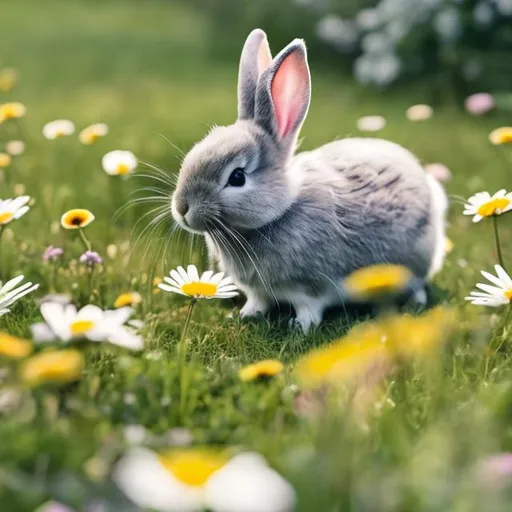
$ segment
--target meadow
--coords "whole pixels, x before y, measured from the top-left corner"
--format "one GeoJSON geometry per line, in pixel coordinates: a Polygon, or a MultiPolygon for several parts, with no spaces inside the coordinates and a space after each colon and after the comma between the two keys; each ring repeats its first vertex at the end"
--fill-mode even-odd
{"type": "MultiPolygon", "coordinates": [[[[12,89],[0,91],[0,103],[23,102],[26,115],[0,123],[0,151],[9,140],[22,140],[26,147],[0,174],[0,200],[30,195],[29,212],[0,229],[0,282],[22,275],[40,287],[10,306],[11,312],[0,317],[0,508],[5,511],[33,511],[50,500],[86,512],[139,510],[114,482],[111,475],[122,456],[141,444],[157,452],[186,451],[187,445],[207,450],[257,451],[294,489],[297,511],[507,511],[512,504],[512,373],[508,343],[512,338],[512,304],[490,309],[463,300],[498,262],[491,218],[475,223],[463,212],[465,200],[477,192],[511,188],[512,145],[492,145],[487,137],[492,130],[510,123],[510,114],[498,108],[488,116],[472,116],[447,93],[434,99],[427,83],[400,87],[387,92],[361,89],[339,71],[312,62],[313,100],[302,134],[302,148],[309,149],[337,138],[360,135],[356,122],[361,116],[379,114],[388,121],[378,136],[405,145],[425,164],[443,162],[453,176],[445,185],[450,198],[448,236],[453,245],[431,287],[431,305],[450,310],[449,330],[435,315],[393,331],[397,346],[413,345],[419,354],[403,357],[385,375],[356,390],[312,390],[297,378],[297,362],[312,350],[344,337],[356,323],[362,340],[374,335],[367,317],[356,314],[331,314],[319,328],[306,335],[287,328],[287,310],[274,319],[243,322],[238,318],[240,299],[198,300],[188,324],[189,299],[160,290],[156,285],[178,265],[209,269],[203,242],[173,228],[171,217],[156,226],[151,196],[168,197],[183,154],[215,124],[230,124],[236,116],[237,62],[214,55],[208,49],[208,15],[179,4],[162,2],[60,0],[8,0],[1,3],[0,69],[15,68],[20,76],[12,89]],[[65,384],[23,382],[24,358],[14,360],[2,352],[8,335],[31,341],[33,325],[41,321],[40,302],[48,294],[66,295],[79,308],[90,303],[110,310],[123,293],[138,293],[132,318],[143,322],[144,349],[133,351],[107,343],[72,343],[85,361],[78,377],[65,384]],[[96,219],[82,231],[103,262],[92,266],[79,261],[86,248],[76,231],[61,228],[61,215],[74,208],[91,210],[96,219]],[[107,152],[120,149],[132,151],[139,161],[134,175],[108,176],[100,163],[107,152]],[[283,370],[272,378],[241,378],[240,369],[267,358],[283,362],[283,370]],[[74,134],[48,141],[42,134],[43,125],[55,119],[70,119],[77,128],[74,134]],[[108,124],[109,132],[90,145],[81,144],[77,135],[83,128],[99,122],[108,124]],[[435,114],[425,121],[411,122],[404,113],[409,106],[432,102],[435,114]],[[64,249],[55,260],[42,260],[48,245],[64,249]]],[[[250,505],[206,505],[213,510],[258,512],[291,510],[290,505],[276,508],[285,482],[274,483],[261,477],[262,485],[275,500],[270,504],[257,503],[263,492],[256,484],[247,493],[254,498],[250,505]]],[[[504,267],[512,270],[512,215],[498,216],[504,267]]],[[[348,368],[361,368],[360,356],[347,352],[348,368]]],[[[34,344],[38,354],[63,345],[34,344]]],[[[53,503],[40,511],[66,510],[53,503]]],[[[160,510],[198,510],[168,506],[160,510]]],[[[376,326],[388,333],[386,321],[376,326]]]]}

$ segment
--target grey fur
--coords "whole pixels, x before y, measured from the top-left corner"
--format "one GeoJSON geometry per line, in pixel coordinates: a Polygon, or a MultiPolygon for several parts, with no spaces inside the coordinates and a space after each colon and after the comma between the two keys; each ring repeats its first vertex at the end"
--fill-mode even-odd
{"type": "MultiPolygon", "coordinates": [[[[299,52],[307,66],[303,42],[296,40],[278,55],[270,68],[261,75],[256,92],[255,118],[239,120],[231,126],[215,128],[187,154],[183,162],[173,200],[173,216],[184,228],[204,234],[211,254],[247,295],[248,301],[240,313],[245,316],[266,312],[275,301],[291,302],[296,309],[298,322],[304,330],[320,322],[325,307],[341,303],[346,299],[342,285],[343,278],[358,268],[379,263],[403,264],[423,281],[440,268],[444,254],[444,220],[447,203],[441,187],[427,176],[415,157],[404,148],[386,140],[354,138],[332,142],[315,150],[292,155],[298,133],[309,104],[309,83],[297,124],[287,138],[280,141],[276,131],[275,116],[271,93],[271,84],[280,65],[291,52],[299,52]],[[245,168],[246,185],[242,187],[226,186],[230,174],[236,166],[245,168]],[[183,203],[189,210],[184,218],[178,211],[183,203]]],[[[251,89],[241,84],[240,89],[246,91],[251,89]]]]}
{"type": "Polygon", "coordinates": [[[238,118],[242,120],[245,119],[252,119],[254,116],[256,91],[259,79],[258,58],[258,53],[262,44],[267,46],[266,51],[269,51],[265,32],[259,29],[255,29],[249,35],[242,51],[239,68],[238,89],[238,118]]]}

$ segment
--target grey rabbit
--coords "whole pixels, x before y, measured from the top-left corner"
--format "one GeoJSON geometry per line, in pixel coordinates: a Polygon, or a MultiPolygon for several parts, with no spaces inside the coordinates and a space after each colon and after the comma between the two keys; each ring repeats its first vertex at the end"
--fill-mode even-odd
{"type": "Polygon", "coordinates": [[[426,173],[414,155],[399,145],[385,140],[365,138],[350,138],[329,143],[315,150],[295,154],[298,135],[309,108],[311,92],[310,77],[305,44],[299,38],[293,41],[272,60],[266,34],[257,28],[248,36],[241,55],[238,89],[238,119],[233,125],[213,128],[205,138],[193,146],[183,160],[176,189],[172,198],[172,212],[175,219],[183,228],[205,236],[210,256],[248,297],[240,313],[242,317],[264,314],[277,302],[291,303],[296,312],[296,323],[305,332],[321,322],[324,310],[347,300],[342,284],[345,277],[356,269],[378,263],[400,264],[409,268],[422,284],[442,267],[444,256],[447,198],[440,184],[426,173]]]}

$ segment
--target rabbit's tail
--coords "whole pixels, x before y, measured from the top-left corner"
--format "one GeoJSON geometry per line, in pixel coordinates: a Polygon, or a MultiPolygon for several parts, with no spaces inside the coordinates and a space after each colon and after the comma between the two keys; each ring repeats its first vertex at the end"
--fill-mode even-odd
{"type": "Polygon", "coordinates": [[[432,221],[435,231],[435,246],[431,266],[428,273],[428,278],[432,278],[442,268],[446,252],[446,237],[445,232],[446,216],[448,208],[448,199],[443,187],[432,175],[426,173],[426,177],[431,193],[432,217],[432,221]]]}

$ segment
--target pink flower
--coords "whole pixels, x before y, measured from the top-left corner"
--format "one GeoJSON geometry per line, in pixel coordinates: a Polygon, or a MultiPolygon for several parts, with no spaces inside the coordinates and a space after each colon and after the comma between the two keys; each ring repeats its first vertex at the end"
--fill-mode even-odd
{"type": "Polygon", "coordinates": [[[64,252],[62,248],[54,247],[55,246],[50,246],[45,249],[45,250],[42,256],[43,262],[54,261],[59,257],[63,255],[63,251],[64,252]]]}
{"type": "Polygon", "coordinates": [[[487,93],[476,93],[466,98],[465,103],[465,107],[468,112],[474,115],[483,115],[487,113],[495,108],[495,102],[494,98],[491,94],[487,93]]]}
{"type": "Polygon", "coordinates": [[[81,256],[80,257],[80,262],[92,268],[96,265],[104,263],[102,259],[98,253],[93,251],[87,251],[81,256]]]}
{"type": "Polygon", "coordinates": [[[508,452],[503,452],[492,455],[480,461],[477,467],[478,475],[481,482],[492,487],[501,487],[508,483],[512,483],[512,453],[508,452]]]}
{"type": "Polygon", "coordinates": [[[449,168],[445,165],[441,163],[431,163],[424,166],[425,170],[428,174],[431,174],[434,178],[440,182],[444,183],[450,181],[452,177],[452,174],[449,168]]]}

